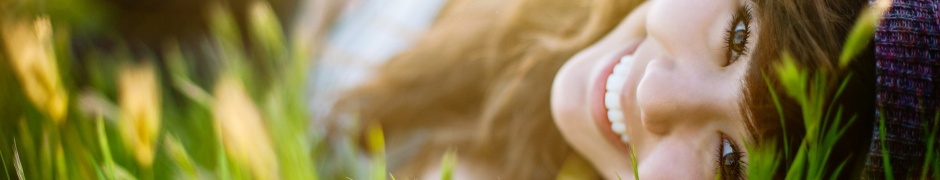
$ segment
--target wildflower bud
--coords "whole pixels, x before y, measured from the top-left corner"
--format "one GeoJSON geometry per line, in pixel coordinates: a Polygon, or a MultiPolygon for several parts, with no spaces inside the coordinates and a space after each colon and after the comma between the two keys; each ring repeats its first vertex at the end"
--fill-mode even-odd
{"type": "Polygon", "coordinates": [[[36,108],[57,123],[62,123],[67,112],[68,96],[60,78],[52,42],[52,29],[49,19],[45,17],[40,17],[32,23],[20,20],[13,20],[3,24],[2,31],[3,38],[10,62],[13,67],[25,93],[36,108]]]}
{"type": "Polygon", "coordinates": [[[160,128],[160,96],[154,69],[149,63],[144,65],[126,65],[121,67],[119,83],[119,104],[121,111],[119,123],[119,127],[124,141],[128,148],[132,150],[139,164],[145,167],[149,167],[152,163],[156,144],[160,128]]]}
{"type": "Polygon", "coordinates": [[[253,103],[240,81],[232,76],[222,77],[214,89],[215,100],[212,104],[213,117],[226,150],[233,159],[240,164],[249,168],[253,173],[256,179],[278,179],[278,166],[275,153],[273,149],[260,112],[253,103]]]}
{"type": "Polygon", "coordinates": [[[251,31],[253,37],[257,43],[271,53],[279,53],[285,50],[284,43],[284,39],[280,23],[279,22],[270,5],[261,1],[252,3],[249,10],[251,31]]]}

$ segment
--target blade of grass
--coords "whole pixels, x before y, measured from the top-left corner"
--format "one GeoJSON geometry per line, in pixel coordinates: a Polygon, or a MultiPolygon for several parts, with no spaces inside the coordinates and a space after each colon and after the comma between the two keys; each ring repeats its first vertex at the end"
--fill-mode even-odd
{"type": "Polygon", "coordinates": [[[440,179],[443,180],[452,180],[453,178],[454,168],[456,164],[457,160],[457,158],[456,151],[451,149],[446,152],[442,159],[441,166],[441,175],[440,179]]]}
{"type": "Polygon", "coordinates": [[[218,125],[215,127],[216,131],[216,137],[219,137],[217,144],[217,149],[215,154],[217,155],[218,167],[217,172],[220,180],[228,180],[233,179],[232,174],[233,170],[229,166],[229,161],[224,148],[224,143],[221,139],[221,133],[220,128],[218,125]]]}
{"type": "Polygon", "coordinates": [[[867,46],[873,35],[881,15],[877,8],[873,7],[871,8],[867,8],[864,12],[860,14],[861,17],[857,20],[849,34],[848,38],[842,50],[839,61],[840,67],[845,68],[855,56],[862,52],[867,46]]]}
{"type": "Polygon", "coordinates": [[[179,140],[171,134],[167,134],[164,139],[166,151],[168,155],[185,174],[187,178],[194,179],[198,179],[198,173],[193,162],[187,152],[185,148],[179,140]]]}
{"type": "MultiPolygon", "coordinates": [[[[773,87],[770,83],[769,79],[766,75],[762,73],[763,78],[767,86],[776,109],[778,113],[779,119],[783,134],[784,156],[785,161],[790,159],[789,144],[787,133],[787,129],[783,110],[775,89],[773,87]]],[[[785,170],[790,169],[788,165],[785,170]]]]}
{"type": "Polygon", "coordinates": [[[387,172],[386,171],[386,160],[385,149],[384,134],[380,126],[374,124],[369,126],[368,135],[368,143],[370,149],[373,156],[372,179],[377,180],[385,180],[387,172]]]}
{"type": "Polygon", "coordinates": [[[107,179],[104,177],[106,177],[101,166],[97,161],[93,154],[89,151],[85,151],[84,154],[85,158],[90,161],[88,162],[91,164],[95,174],[98,180],[103,180],[107,179]]]}
{"type": "Polygon", "coordinates": [[[69,179],[68,176],[68,167],[66,164],[65,156],[62,148],[60,144],[56,149],[55,156],[55,163],[59,179],[69,179]]]}
{"type": "Polygon", "coordinates": [[[106,167],[105,168],[105,174],[108,179],[114,179],[114,171],[112,155],[110,151],[110,147],[107,138],[107,134],[106,134],[104,125],[105,123],[102,117],[99,116],[96,124],[97,136],[104,160],[103,159],[103,163],[106,167]]]}
{"type": "Polygon", "coordinates": [[[636,157],[635,150],[631,145],[631,161],[634,174],[635,180],[639,180],[640,179],[638,173],[639,175],[638,170],[636,157]]]}
{"type": "Polygon", "coordinates": [[[8,168],[5,162],[5,158],[4,158],[2,150],[0,150],[0,164],[3,164],[3,169],[6,179],[11,179],[9,175],[8,168]]]}
{"type": "MultiPolygon", "coordinates": [[[[831,102],[836,102],[839,97],[840,97],[847,85],[850,79],[852,78],[853,74],[852,72],[849,72],[845,78],[846,79],[843,79],[841,84],[837,90],[835,96],[832,96],[832,98],[831,102]]],[[[830,118],[832,114],[831,113],[832,109],[836,106],[832,105],[834,106],[829,106],[827,110],[826,111],[825,117],[828,119],[830,118]]]]}
{"type": "Polygon", "coordinates": [[[752,161],[746,165],[748,173],[748,179],[773,179],[776,175],[776,171],[780,163],[780,156],[776,152],[777,143],[772,140],[768,142],[762,142],[765,144],[761,146],[756,146],[746,141],[744,143],[748,153],[748,155],[752,161]]]}
{"type": "Polygon", "coordinates": [[[879,122],[879,133],[881,145],[882,161],[882,163],[885,169],[885,175],[887,180],[893,180],[894,178],[892,166],[891,166],[889,153],[887,150],[887,145],[885,141],[886,137],[885,119],[884,116],[881,116],[879,122]]]}
{"type": "Polygon", "coordinates": [[[848,161],[849,160],[846,160],[841,163],[840,164],[831,174],[829,179],[834,180],[838,179],[838,177],[837,177],[848,161]]]}
{"type": "Polygon", "coordinates": [[[38,150],[39,155],[39,168],[40,172],[37,172],[38,179],[54,179],[54,171],[55,171],[53,163],[53,159],[52,154],[50,150],[51,149],[50,142],[50,137],[49,133],[47,129],[41,129],[42,135],[40,147],[38,150]],[[47,170],[51,172],[49,173],[43,172],[47,170]]]}
{"type": "Polygon", "coordinates": [[[18,179],[23,180],[25,180],[25,175],[24,177],[23,169],[20,157],[18,151],[18,149],[15,138],[14,140],[14,160],[15,162],[14,166],[16,170],[18,179]]]}
{"type": "Polygon", "coordinates": [[[113,177],[113,179],[126,180],[137,180],[137,179],[132,173],[124,168],[118,165],[114,165],[113,163],[109,163],[114,172],[113,177]]]}
{"type": "Polygon", "coordinates": [[[927,178],[928,171],[935,162],[933,159],[937,158],[936,155],[935,146],[936,142],[937,132],[940,126],[940,111],[935,116],[933,121],[934,123],[933,127],[931,127],[927,124],[925,124],[925,127],[929,128],[930,136],[929,134],[928,138],[926,142],[927,146],[926,152],[925,150],[926,155],[925,160],[922,166],[922,171],[920,177],[923,178],[927,178]]]}

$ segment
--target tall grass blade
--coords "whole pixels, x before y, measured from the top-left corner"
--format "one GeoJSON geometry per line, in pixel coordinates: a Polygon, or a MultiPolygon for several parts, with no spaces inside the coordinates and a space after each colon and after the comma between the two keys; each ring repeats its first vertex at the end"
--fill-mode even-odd
{"type": "Polygon", "coordinates": [[[927,124],[924,125],[930,131],[928,138],[926,142],[927,145],[925,161],[923,163],[920,178],[927,178],[929,170],[934,166],[938,166],[933,163],[938,163],[934,159],[938,158],[935,145],[936,145],[936,139],[939,127],[940,127],[940,111],[935,116],[933,120],[934,123],[932,127],[927,124]]]}
{"type": "Polygon", "coordinates": [[[368,144],[370,149],[373,156],[372,177],[373,180],[385,180],[387,172],[386,171],[386,160],[385,149],[384,134],[380,126],[374,124],[369,126],[368,131],[368,144]]]}
{"type": "Polygon", "coordinates": [[[170,73],[170,79],[172,83],[172,86],[186,97],[192,100],[203,107],[210,107],[209,105],[213,100],[212,95],[191,81],[187,72],[184,57],[177,44],[171,44],[166,47],[168,50],[164,53],[166,65],[170,73]]]}
{"type": "MultiPolygon", "coordinates": [[[[232,174],[233,171],[229,165],[229,161],[224,148],[224,143],[220,138],[217,142],[217,148],[216,152],[218,164],[217,171],[220,180],[228,180],[233,179],[232,174]]],[[[216,126],[216,137],[222,137],[221,130],[220,132],[221,127],[216,126]]]]}
{"type": "Polygon", "coordinates": [[[38,172],[30,172],[39,179],[53,179],[55,170],[53,164],[53,159],[52,154],[50,150],[51,149],[50,142],[50,136],[48,130],[49,129],[41,128],[42,135],[40,147],[38,150],[38,154],[39,164],[38,172]],[[48,173],[44,171],[49,171],[48,173]]]}
{"type": "Polygon", "coordinates": [[[831,174],[829,179],[834,180],[838,179],[838,177],[837,177],[845,166],[848,161],[846,160],[845,160],[834,170],[832,174],[831,174]]]}
{"type": "Polygon", "coordinates": [[[840,67],[845,68],[852,60],[855,56],[864,51],[874,34],[877,25],[881,18],[881,12],[878,8],[872,7],[865,10],[860,15],[849,34],[846,42],[843,47],[839,62],[840,67]]]}
{"type": "Polygon", "coordinates": [[[638,166],[636,158],[635,150],[631,145],[631,161],[634,174],[635,180],[639,180],[638,166]]]}
{"type": "Polygon", "coordinates": [[[129,171],[122,167],[118,165],[116,165],[112,163],[107,163],[113,165],[110,165],[113,170],[113,179],[122,180],[137,180],[137,178],[129,171]]]}
{"type": "Polygon", "coordinates": [[[884,116],[881,116],[879,122],[879,134],[881,143],[882,163],[884,167],[885,175],[887,180],[893,180],[894,178],[892,166],[891,166],[889,153],[887,150],[887,145],[885,141],[886,137],[885,120],[884,116]]]}
{"type": "Polygon", "coordinates": [[[58,178],[59,179],[69,179],[68,176],[68,167],[66,163],[65,156],[62,148],[60,144],[56,149],[55,156],[55,162],[58,178]]]}
{"type": "Polygon", "coordinates": [[[15,138],[14,140],[14,159],[15,163],[14,166],[16,170],[18,179],[22,180],[26,180],[26,179],[23,172],[23,168],[18,150],[17,144],[15,138]]]}
{"type": "Polygon", "coordinates": [[[441,165],[441,175],[440,179],[443,180],[453,180],[454,168],[456,165],[457,159],[457,155],[455,150],[448,150],[445,154],[442,160],[441,165]]]}
{"type": "Polygon", "coordinates": [[[3,164],[3,169],[6,179],[11,179],[9,175],[8,168],[6,164],[5,158],[4,158],[2,150],[0,150],[0,164],[3,164]]]}
{"type": "Polygon", "coordinates": [[[165,135],[165,146],[167,154],[186,175],[187,178],[192,179],[198,179],[198,172],[192,160],[186,151],[185,147],[182,144],[177,138],[169,134],[165,135]]]}
{"type": "MultiPolygon", "coordinates": [[[[787,134],[787,129],[785,121],[784,112],[778,96],[776,91],[770,83],[769,79],[766,75],[762,73],[763,78],[767,86],[776,109],[778,113],[780,123],[783,135],[784,155],[784,160],[790,160],[790,153],[789,142],[787,134]]],[[[786,167],[789,169],[789,166],[786,167]]]]}
{"type": "Polygon", "coordinates": [[[114,163],[107,138],[107,134],[106,134],[104,125],[105,123],[102,117],[99,115],[97,122],[96,128],[97,132],[97,136],[102,153],[104,158],[103,162],[105,166],[105,173],[106,177],[110,179],[114,179],[115,177],[114,163]]]}
{"type": "Polygon", "coordinates": [[[780,164],[780,156],[776,153],[777,147],[776,142],[771,141],[769,142],[762,142],[765,143],[761,146],[756,146],[752,144],[745,142],[745,147],[747,148],[749,156],[752,161],[747,165],[748,175],[748,179],[773,179],[780,164]]]}

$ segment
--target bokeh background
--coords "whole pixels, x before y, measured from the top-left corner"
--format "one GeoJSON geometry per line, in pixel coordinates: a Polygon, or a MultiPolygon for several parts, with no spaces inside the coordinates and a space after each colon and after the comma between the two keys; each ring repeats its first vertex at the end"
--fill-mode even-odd
{"type": "MultiPolygon", "coordinates": [[[[364,145],[353,133],[331,132],[324,120],[341,93],[370,78],[380,63],[410,46],[429,27],[448,0],[23,0],[0,0],[0,24],[2,32],[0,51],[0,156],[3,172],[0,178],[14,179],[383,179],[386,175],[382,131],[375,127],[364,145]]],[[[352,120],[348,126],[359,126],[352,120]]]]}

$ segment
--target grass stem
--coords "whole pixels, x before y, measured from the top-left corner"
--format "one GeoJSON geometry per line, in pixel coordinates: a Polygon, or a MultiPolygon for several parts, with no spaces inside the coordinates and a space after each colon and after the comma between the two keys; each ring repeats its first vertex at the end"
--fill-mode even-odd
{"type": "Polygon", "coordinates": [[[11,179],[7,170],[8,168],[5,162],[5,159],[3,155],[2,149],[0,149],[0,164],[3,164],[3,169],[6,179],[11,179]]]}
{"type": "Polygon", "coordinates": [[[635,150],[631,145],[631,158],[632,166],[634,174],[635,180],[639,180],[638,165],[637,163],[635,150]]]}
{"type": "Polygon", "coordinates": [[[881,115],[879,122],[879,135],[881,144],[882,162],[882,163],[884,167],[885,175],[887,180],[894,180],[893,170],[890,161],[890,155],[888,151],[887,150],[887,145],[885,141],[886,137],[885,118],[881,115]]]}

